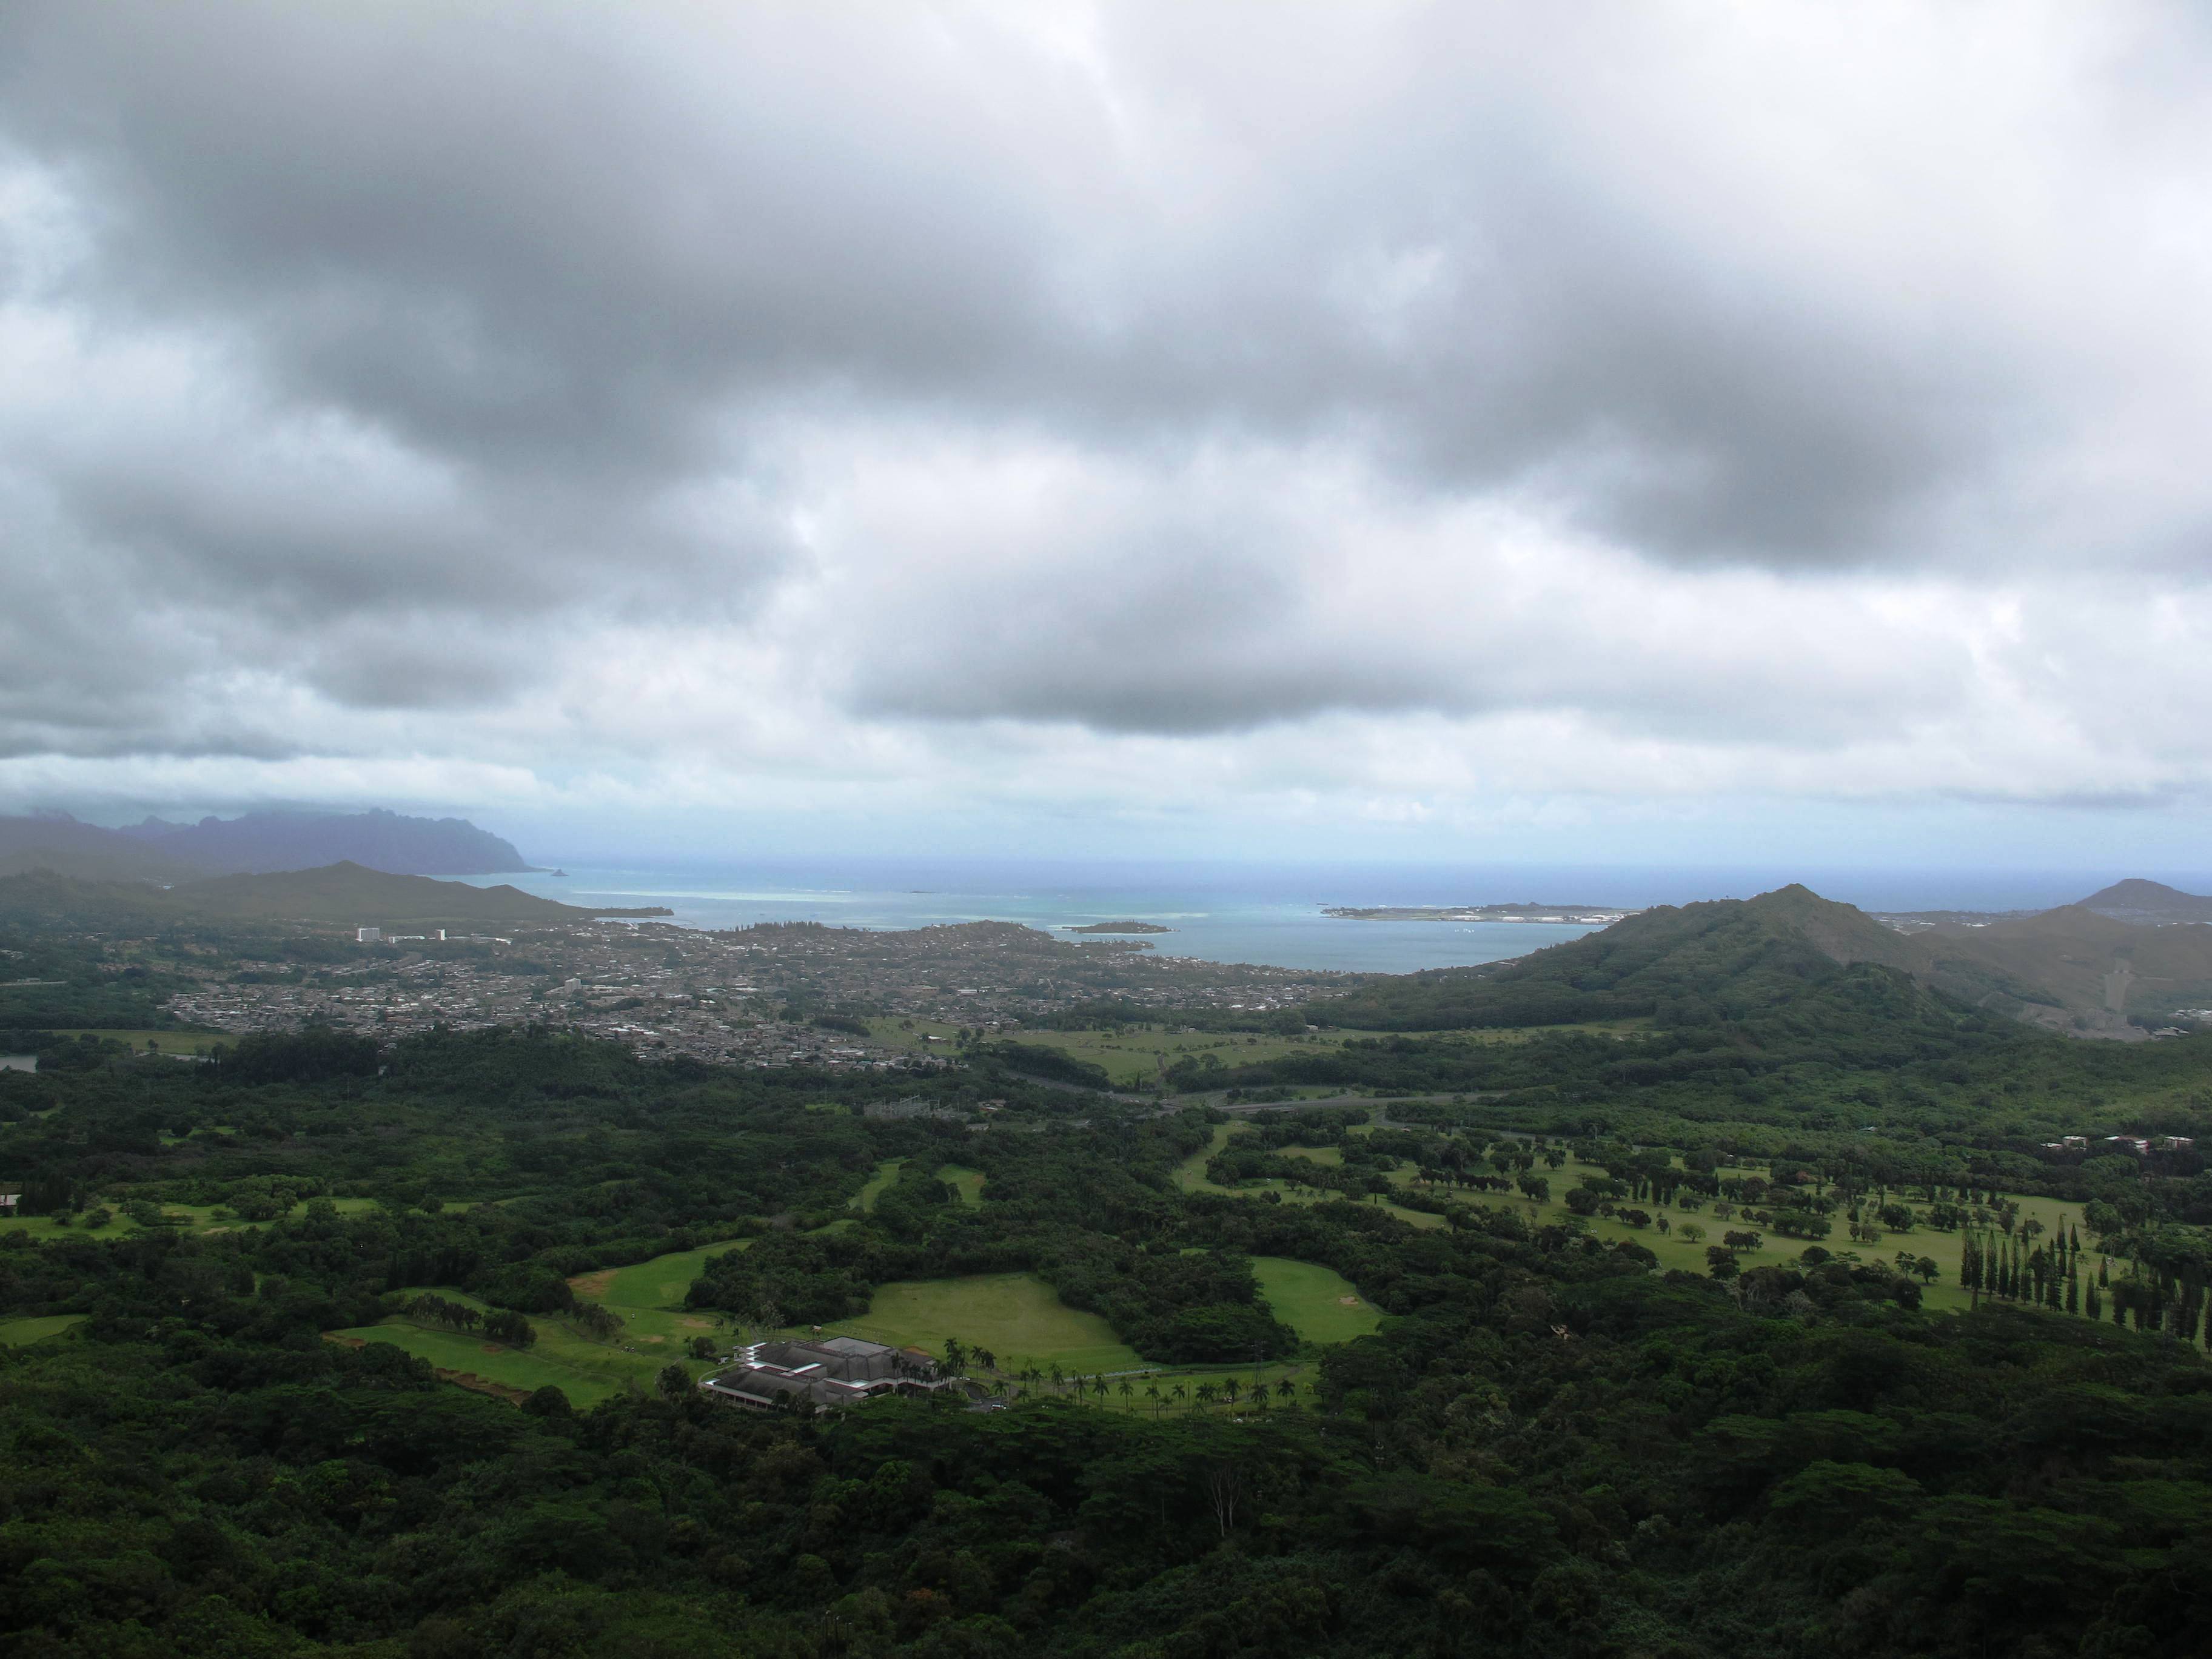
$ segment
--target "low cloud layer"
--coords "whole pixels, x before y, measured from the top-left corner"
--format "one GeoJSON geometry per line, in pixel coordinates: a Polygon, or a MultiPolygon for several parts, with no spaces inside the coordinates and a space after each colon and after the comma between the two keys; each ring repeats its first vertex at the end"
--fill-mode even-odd
{"type": "Polygon", "coordinates": [[[2212,40],[2180,7],[1653,8],[1597,21],[1528,7],[765,9],[21,3],[0,16],[0,791],[19,804],[384,798],[547,812],[573,806],[1084,812],[1139,770],[1164,807],[1226,826],[1291,810],[1346,827],[1565,797],[2185,805],[2205,787],[2212,398],[2212,40]]]}

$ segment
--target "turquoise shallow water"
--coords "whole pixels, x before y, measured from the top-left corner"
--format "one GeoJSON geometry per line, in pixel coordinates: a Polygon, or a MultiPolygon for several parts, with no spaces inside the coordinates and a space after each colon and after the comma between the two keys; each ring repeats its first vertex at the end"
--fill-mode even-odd
{"type": "Polygon", "coordinates": [[[2072,873],[1888,872],[1369,866],[1239,866],[872,860],[819,866],[784,863],[568,863],[565,878],[544,873],[474,878],[478,885],[505,881],[547,897],[623,905],[667,904],[679,924],[714,929],[796,919],[866,928],[903,928],[991,918],[1046,928],[1127,918],[1173,928],[1149,941],[1164,954],[1310,969],[1395,973],[1497,961],[1577,937],[1590,930],[1571,925],[1353,921],[1324,915],[1331,905],[1443,905],[1524,902],[1631,906],[1750,896],[1797,879],[1828,896],[1872,908],[2039,908],[2081,896],[2111,878],[2072,873]]]}
{"type": "Polygon", "coordinates": [[[834,872],[575,866],[565,878],[540,874],[474,878],[479,885],[505,880],[531,892],[569,902],[667,905],[681,925],[714,928],[799,920],[866,928],[905,928],[983,920],[1012,921],[1060,933],[1066,927],[1127,918],[1171,928],[1146,940],[1162,954],[1297,968],[1391,972],[1492,962],[1579,936],[1589,929],[1580,926],[1350,921],[1323,915],[1324,904],[1452,902],[1448,899],[1384,899],[1277,890],[1196,877],[1085,881],[1080,872],[1004,873],[959,870],[916,873],[915,886],[875,885],[881,872],[854,872],[843,885],[834,872]]]}

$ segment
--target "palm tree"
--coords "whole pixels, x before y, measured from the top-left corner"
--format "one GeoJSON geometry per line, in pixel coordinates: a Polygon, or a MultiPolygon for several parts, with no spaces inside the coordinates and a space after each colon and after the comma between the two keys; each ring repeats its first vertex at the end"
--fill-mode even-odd
{"type": "Polygon", "coordinates": [[[1188,1401],[1189,1390],[1184,1383],[1178,1382],[1171,1389],[1171,1397],[1178,1404],[1188,1401]]]}
{"type": "Polygon", "coordinates": [[[1134,1386],[1131,1380],[1125,1376],[1119,1381],[1118,1392],[1123,1400],[1125,1413],[1131,1409],[1129,1402],[1134,1390],[1134,1386]]]}
{"type": "Polygon", "coordinates": [[[1064,1376],[1061,1366],[1056,1362],[1052,1362],[1050,1368],[1050,1376],[1053,1385],[1057,1391],[1062,1387],[1064,1376]]]}
{"type": "Polygon", "coordinates": [[[1196,1391],[1199,1402],[1202,1405],[1210,1405],[1218,1393],[1218,1386],[1212,1381],[1206,1381],[1199,1384],[1196,1391]]]}
{"type": "Polygon", "coordinates": [[[1294,1398],[1297,1391],[1297,1384],[1293,1378],[1285,1376],[1276,1387],[1279,1397],[1285,1401],[1289,1401],[1294,1398]]]}
{"type": "Polygon", "coordinates": [[[1071,1380],[1072,1387],[1076,1398],[1079,1401],[1084,1397],[1088,1385],[1088,1380],[1078,1372],[1071,1380]]]}
{"type": "Polygon", "coordinates": [[[1152,1401],[1157,1419],[1161,1407],[1162,1392],[1157,1382],[1147,1384],[1144,1391],[1148,1400],[1152,1401]]]}
{"type": "Polygon", "coordinates": [[[1238,1400],[1241,1390],[1237,1379],[1232,1376],[1224,1380],[1221,1385],[1221,1391],[1230,1406],[1234,1407],[1238,1400]]]}

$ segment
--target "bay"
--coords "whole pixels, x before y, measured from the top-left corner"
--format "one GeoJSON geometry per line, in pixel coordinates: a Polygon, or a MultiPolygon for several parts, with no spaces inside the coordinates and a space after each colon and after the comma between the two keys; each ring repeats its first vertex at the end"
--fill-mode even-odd
{"type": "Polygon", "coordinates": [[[1951,871],[1793,872],[1769,870],[1358,865],[1251,866],[1229,864],[875,859],[806,863],[788,860],[575,861],[559,878],[546,872],[469,878],[480,886],[506,882],[535,894],[570,902],[669,906],[678,925],[720,930],[774,921],[879,929],[996,920],[1053,931],[1098,921],[1139,920],[1173,930],[1146,939],[1161,954],[1302,969],[1399,973],[1500,961],[1589,933],[1586,925],[1342,919],[1323,914],[1328,906],[1440,906],[1515,902],[1637,906],[1751,896],[1799,879],[1826,896],[1870,908],[2034,908],[2069,902],[2112,878],[2070,872],[1951,871]]]}

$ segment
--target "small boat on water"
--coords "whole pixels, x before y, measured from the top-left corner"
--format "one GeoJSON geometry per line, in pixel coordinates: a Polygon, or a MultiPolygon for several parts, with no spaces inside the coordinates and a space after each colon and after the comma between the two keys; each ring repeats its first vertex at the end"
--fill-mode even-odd
{"type": "Polygon", "coordinates": [[[556,868],[549,872],[551,878],[566,878],[568,873],[565,869],[556,868]]]}

